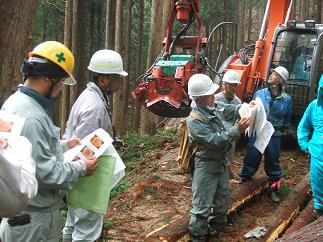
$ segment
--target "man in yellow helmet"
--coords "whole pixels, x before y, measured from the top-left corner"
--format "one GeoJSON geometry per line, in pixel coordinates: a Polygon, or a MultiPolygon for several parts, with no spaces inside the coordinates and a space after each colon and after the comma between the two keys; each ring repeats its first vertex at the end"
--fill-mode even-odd
{"type": "Polygon", "coordinates": [[[64,205],[62,198],[66,194],[60,190],[70,190],[79,177],[92,174],[96,165],[96,159],[78,160],[74,162],[64,162],[63,151],[73,147],[79,143],[79,139],[74,138],[64,142],[60,140],[60,129],[54,125],[47,112],[54,109],[55,105],[54,101],[61,91],[63,83],[68,84],[75,84],[75,80],[72,75],[74,64],[74,59],[73,55],[67,47],[60,43],[55,41],[47,41],[35,47],[33,51],[29,53],[29,58],[25,60],[21,68],[22,76],[23,74],[24,85],[19,85],[18,91],[9,97],[1,109],[25,118],[25,122],[22,130],[21,135],[29,139],[32,144],[32,157],[36,163],[36,176],[39,186],[38,192],[35,198],[33,198],[27,208],[15,216],[3,219],[0,228],[0,236],[2,241],[11,242],[32,242],[41,241],[54,242],[59,241],[62,226],[59,209],[64,205]]]}

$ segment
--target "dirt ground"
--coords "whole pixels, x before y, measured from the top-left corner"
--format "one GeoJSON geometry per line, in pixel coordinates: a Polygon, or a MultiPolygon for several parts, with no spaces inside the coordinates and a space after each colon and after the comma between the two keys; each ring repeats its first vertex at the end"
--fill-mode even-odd
{"type": "MultiPolygon", "coordinates": [[[[181,217],[185,214],[189,213],[191,201],[191,178],[187,175],[182,175],[178,174],[177,165],[175,161],[177,154],[178,148],[174,148],[170,145],[166,146],[163,150],[153,152],[151,155],[152,159],[149,164],[141,164],[137,166],[133,176],[127,179],[135,185],[120,194],[111,201],[108,214],[105,219],[111,222],[115,225],[104,231],[104,241],[144,241],[144,237],[150,232],[166,224],[174,221],[181,217]]],[[[264,194],[249,204],[241,211],[232,217],[226,227],[226,233],[221,233],[220,237],[220,241],[243,241],[242,236],[249,231],[261,224],[261,222],[273,213],[278,205],[273,202],[264,194]]],[[[303,176],[307,174],[309,170],[309,157],[296,150],[282,149],[281,156],[281,165],[283,169],[283,173],[281,193],[282,201],[290,189],[301,180],[303,176]]],[[[236,160],[233,165],[236,176],[230,183],[232,190],[238,183],[238,172],[241,167],[244,154],[244,148],[239,148],[236,154],[236,160]]],[[[261,166],[258,173],[263,174],[263,166],[261,166]]]]}

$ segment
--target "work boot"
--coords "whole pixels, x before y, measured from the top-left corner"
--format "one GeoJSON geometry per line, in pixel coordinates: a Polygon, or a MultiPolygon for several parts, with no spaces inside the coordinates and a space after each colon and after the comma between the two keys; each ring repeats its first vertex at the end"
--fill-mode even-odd
{"type": "Polygon", "coordinates": [[[275,181],[277,182],[272,182],[269,189],[269,193],[268,195],[271,200],[275,202],[279,202],[281,200],[279,194],[280,185],[280,181],[275,181]]]}
{"type": "Polygon", "coordinates": [[[189,242],[206,242],[207,240],[206,236],[194,236],[190,235],[190,239],[189,242]]]}
{"type": "Polygon", "coordinates": [[[275,202],[280,202],[280,200],[281,200],[279,196],[279,192],[274,190],[270,190],[268,195],[271,200],[275,202]]]}
{"type": "Polygon", "coordinates": [[[318,218],[323,215],[323,210],[315,209],[314,210],[315,216],[318,218]]]}
{"type": "Polygon", "coordinates": [[[217,241],[218,237],[219,239],[219,234],[220,234],[219,230],[216,229],[211,227],[209,230],[208,236],[207,239],[208,237],[208,242],[213,242],[217,241]]]}

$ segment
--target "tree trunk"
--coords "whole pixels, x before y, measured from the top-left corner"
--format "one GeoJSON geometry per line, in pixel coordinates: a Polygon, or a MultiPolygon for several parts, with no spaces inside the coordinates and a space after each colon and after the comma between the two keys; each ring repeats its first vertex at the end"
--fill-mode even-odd
{"type": "MultiPolygon", "coordinates": [[[[267,177],[259,177],[242,184],[238,185],[231,195],[230,204],[228,215],[231,215],[235,213],[255,197],[263,192],[267,186],[267,177]]],[[[188,233],[189,216],[185,215],[180,219],[168,225],[154,231],[146,236],[146,241],[161,241],[174,242],[180,239],[188,233]]]]}
{"type": "Polygon", "coordinates": [[[301,20],[302,24],[306,19],[307,17],[307,13],[308,11],[307,6],[308,0],[301,0],[301,4],[300,8],[302,8],[301,15],[301,20]]]}
{"type": "MultiPolygon", "coordinates": [[[[121,120],[121,108],[123,83],[122,83],[119,90],[113,94],[113,111],[112,109],[113,114],[112,116],[114,128],[115,128],[115,135],[120,135],[120,129],[122,125],[120,124],[126,120],[121,120]]],[[[122,27],[123,21],[122,22],[123,13],[123,9],[122,0],[117,0],[116,3],[116,14],[115,41],[115,51],[121,54],[122,56],[122,42],[123,44],[122,37],[122,31],[123,31],[122,27]]]]}
{"type": "Polygon", "coordinates": [[[167,27],[169,16],[170,18],[171,10],[171,0],[164,0],[163,9],[163,14],[162,29],[163,33],[162,31],[162,36],[165,36],[166,34],[167,27]]]}
{"type": "MultiPolygon", "coordinates": [[[[138,34],[138,46],[136,58],[136,74],[134,80],[140,76],[142,71],[142,56],[143,40],[144,20],[144,0],[139,0],[139,7],[138,34]]],[[[133,130],[138,131],[139,131],[139,122],[140,118],[141,108],[140,104],[138,102],[134,102],[133,109],[132,122],[132,126],[133,130]]],[[[134,83],[135,87],[136,83],[134,83]]]]}
{"type": "MultiPolygon", "coordinates": [[[[73,11],[73,0],[68,0],[66,1],[65,10],[65,14],[64,35],[64,43],[67,47],[71,49],[72,41],[72,31],[73,11]]],[[[60,121],[61,135],[63,135],[68,117],[70,104],[70,86],[66,85],[63,85],[63,89],[60,104],[61,102],[60,113],[60,121]]]]}
{"type": "Polygon", "coordinates": [[[32,49],[32,33],[38,5],[38,1],[36,0],[25,1],[21,0],[12,0],[10,1],[3,1],[0,5],[0,12],[1,20],[0,31],[1,35],[0,42],[0,78],[1,82],[0,87],[0,104],[1,106],[8,96],[16,90],[18,84],[22,82],[20,71],[20,68],[24,58],[27,57],[27,53],[32,49]]]}
{"type": "Polygon", "coordinates": [[[253,3],[250,1],[249,0],[248,15],[248,25],[247,40],[249,45],[251,41],[251,35],[252,19],[252,9],[253,5],[252,7],[253,3]]]}
{"type": "MultiPolygon", "coordinates": [[[[162,28],[160,28],[160,24],[163,19],[162,9],[163,11],[163,1],[157,0],[152,0],[152,11],[150,31],[149,42],[147,61],[146,69],[148,69],[153,63],[158,54],[160,53],[162,40],[161,40],[163,32],[162,28]]],[[[142,109],[141,126],[141,134],[151,134],[155,133],[156,128],[154,124],[154,115],[146,109],[144,108],[142,109]]]]}
{"type": "Polygon", "coordinates": [[[315,12],[316,19],[316,23],[321,23],[322,17],[322,0],[316,0],[316,14],[315,12]]]}
{"type": "Polygon", "coordinates": [[[240,35],[239,44],[240,42],[239,47],[241,48],[243,47],[245,43],[244,44],[244,39],[245,33],[244,35],[245,19],[245,5],[246,7],[245,1],[247,0],[242,0],[240,7],[240,11],[241,15],[239,27],[239,37],[240,35]]]}
{"type": "Polygon", "coordinates": [[[297,217],[293,222],[291,226],[288,228],[284,234],[284,237],[300,229],[310,223],[314,221],[316,217],[313,206],[313,200],[311,200],[306,207],[297,217]]]}
{"type": "Polygon", "coordinates": [[[130,68],[131,46],[131,36],[132,14],[133,2],[132,0],[128,0],[127,7],[128,8],[127,15],[126,31],[125,38],[125,58],[124,62],[125,68],[129,73],[128,72],[129,75],[125,78],[123,86],[122,102],[121,115],[121,121],[122,119],[120,130],[121,136],[124,136],[126,132],[127,127],[128,113],[129,94],[130,80],[130,68]]]}
{"type": "Polygon", "coordinates": [[[85,89],[86,85],[86,72],[87,60],[85,51],[86,49],[86,18],[83,16],[86,16],[85,6],[85,1],[73,0],[73,18],[72,41],[72,52],[75,58],[74,75],[77,81],[77,84],[71,87],[70,102],[71,107],[75,101],[80,93],[85,89]]]}
{"type": "Polygon", "coordinates": [[[279,237],[295,217],[302,207],[303,208],[310,194],[309,173],[302,180],[302,181],[296,185],[291,193],[287,197],[279,206],[275,211],[275,213],[266,219],[266,221],[263,226],[267,228],[266,236],[262,237],[260,241],[273,241],[279,237]]]}
{"type": "Polygon", "coordinates": [[[107,5],[106,15],[105,38],[105,48],[110,49],[114,49],[115,37],[115,23],[116,5],[116,0],[107,0],[106,7],[107,5]]]}
{"type": "Polygon", "coordinates": [[[284,239],[281,241],[286,242],[293,242],[297,241],[298,242],[323,241],[323,216],[321,216],[318,219],[297,231],[289,235],[284,239]]]}

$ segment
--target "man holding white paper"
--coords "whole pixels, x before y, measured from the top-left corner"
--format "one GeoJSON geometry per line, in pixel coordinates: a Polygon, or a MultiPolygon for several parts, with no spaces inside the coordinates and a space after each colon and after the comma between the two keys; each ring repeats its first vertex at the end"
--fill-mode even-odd
{"type": "MultiPolygon", "coordinates": [[[[257,91],[253,98],[260,98],[264,107],[267,116],[267,120],[271,123],[275,130],[269,141],[269,142],[264,152],[265,158],[265,171],[269,181],[270,186],[269,195],[272,200],[276,202],[281,201],[278,194],[280,187],[280,181],[282,173],[279,160],[281,140],[282,131],[288,128],[291,117],[292,107],[292,99],[285,91],[285,85],[289,78],[289,74],[286,68],[280,66],[274,69],[268,80],[268,87],[257,91]]],[[[256,137],[254,136],[249,139],[246,155],[244,159],[244,164],[239,175],[242,183],[251,178],[258,170],[262,156],[262,154],[255,146],[256,137]]]]}
{"type": "MultiPolygon", "coordinates": [[[[65,137],[68,138],[74,136],[82,138],[100,128],[104,129],[116,142],[112,124],[112,115],[107,94],[115,93],[119,88],[123,77],[129,74],[123,70],[123,62],[120,54],[112,50],[104,49],[94,53],[90,61],[88,68],[93,76],[93,82],[88,83],[87,87],[81,94],[73,106],[66,126],[65,137]]],[[[94,241],[99,238],[102,230],[103,220],[104,215],[99,213],[80,208],[74,208],[69,206],[66,223],[63,232],[63,236],[64,242],[77,241],[82,241],[87,242],[94,241]]]]}

